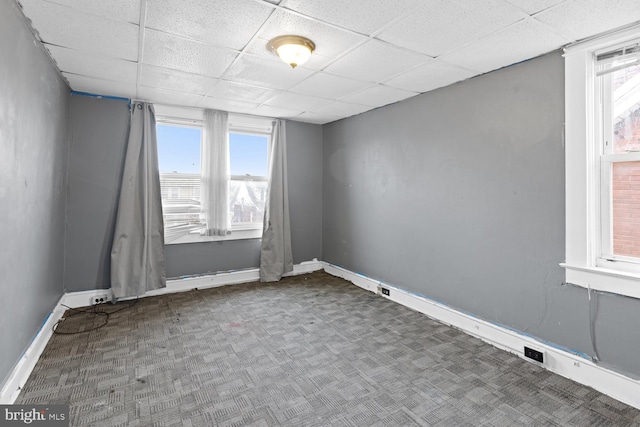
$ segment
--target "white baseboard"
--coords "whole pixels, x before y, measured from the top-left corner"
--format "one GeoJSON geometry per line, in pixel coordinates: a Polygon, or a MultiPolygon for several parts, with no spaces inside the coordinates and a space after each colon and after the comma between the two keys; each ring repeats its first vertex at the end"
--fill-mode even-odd
{"type": "Polygon", "coordinates": [[[53,333],[53,327],[63,315],[66,309],[61,305],[65,295],[63,295],[54,309],[49,315],[34,338],[21,357],[16,365],[2,385],[0,392],[0,404],[13,404],[17,398],[21,390],[35,366],[53,333]]]}
{"type": "Polygon", "coordinates": [[[65,306],[64,309],[71,308],[76,308],[85,307],[89,306],[92,300],[96,297],[104,295],[109,295],[109,300],[113,299],[112,293],[110,289],[95,289],[97,290],[82,291],[65,293],[61,299],[59,305],[61,304],[65,306]]]}
{"type": "Polygon", "coordinates": [[[545,351],[545,359],[543,367],[562,376],[595,389],[611,397],[636,408],[640,409],[640,381],[628,377],[597,365],[585,357],[560,348],[552,344],[467,314],[443,304],[372,279],[337,266],[324,262],[324,270],[328,273],[345,279],[362,288],[422,313],[438,321],[455,327],[496,347],[514,354],[524,359],[524,345],[545,351]],[[382,295],[380,291],[381,286],[390,290],[390,296],[382,295]]]}
{"type": "MultiPolygon", "coordinates": [[[[169,279],[165,288],[149,291],[140,297],[145,297],[190,291],[194,289],[203,289],[216,287],[250,282],[259,280],[259,268],[248,269],[174,279],[169,279]]],[[[106,294],[112,295],[110,289],[103,289],[101,290],[94,290],[68,293],[64,295],[61,303],[73,308],[77,308],[87,306],[96,296],[100,296],[106,294]]],[[[294,265],[294,272],[287,273],[283,276],[293,276],[307,273],[315,271],[322,270],[324,266],[322,262],[315,259],[311,261],[305,261],[294,265]]],[[[121,299],[126,300],[134,299],[135,297],[121,299]]]]}
{"type": "MultiPolygon", "coordinates": [[[[180,292],[190,291],[196,288],[201,289],[258,281],[259,277],[259,268],[254,268],[207,275],[168,280],[166,288],[151,291],[146,293],[145,296],[159,295],[180,292]]],[[[306,261],[299,264],[295,264],[293,271],[284,275],[285,277],[303,274],[323,269],[323,263],[315,259],[311,261],[306,261]]]]}
{"type": "MultiPolygon", "coordinates": [[[[94,298],[105,295],[112,295],[109,289],[94,290],[68,293],[64,294],[12,371],[0,390],[0,404],[13,404],[18,396],[21,389],[31,373],[53,333],[52,329],[54,324],[60,319],[68,307],[75,308],[88,306],[94,298]]],[[[143,297],[189,291],[196,288],[201,289],[250,282],[259,280],[259,269],[255,268],[180,279],[167,280],[167,288],[147,292],[143,297]]],[[[323,263],[315,259],[294,265],[294,270],[284,276],[292,276],[324,269],[323,263]]]]}

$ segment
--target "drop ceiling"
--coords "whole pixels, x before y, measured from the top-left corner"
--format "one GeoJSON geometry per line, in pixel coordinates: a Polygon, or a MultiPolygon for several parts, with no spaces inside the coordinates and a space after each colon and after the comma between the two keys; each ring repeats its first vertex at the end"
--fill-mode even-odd
{"type": "Polygon", "coordinates": [[[18,0],[37,35],[74,91],[144,100],[162,104],[215,109],[322,124],[348,117],[546,53],[577,40],[640,21],[640,0],[241,0],[18,0]],[[317,47],[310,60],[294,70],[265,49],[268,39],[283,34],[298,34],[312,39],[317,47]]]}

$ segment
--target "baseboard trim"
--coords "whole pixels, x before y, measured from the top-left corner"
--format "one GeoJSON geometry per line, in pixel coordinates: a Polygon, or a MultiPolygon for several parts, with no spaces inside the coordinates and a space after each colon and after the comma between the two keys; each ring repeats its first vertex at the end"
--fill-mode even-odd
{"type": "MultiPolygon", "coordinates": [[[[53,333],[53,327],[63,315],[67,308],[76,308],[88,306],[91,301],[96,297],[107,295],[112,296],[110,289],[93,290],[67,293],[63,295],[17,363],[0,390],[0,404],[13,404],[17,398],[21,389],[29,377],[53,333]]],[[[147,292],[143,297],[189,291],[196,288],[202,289],[249,282],[259,280],[259,269],[255,268],[186,278],[168,280],[166,288],[147,292]]],[[[294,265],[294,270],[284,276],[292,276],[309,273],[315,271],[321,270],[325,267],[322,262],[315,259],[294,265]]]]}
{"type": "MultiPolygon", "coordinates": [[[[259,268],[247,269],[188,277],[167,280],[167,284],[166,288],[149,291],[140,297],[155,296],[190,291],[196,289],[203,289],[223,286],[250,282],[259,280],[259,268]]],[[[105,294],[112,296],[110,289],[104,289],[100,290],[93,290],[68,293],[64,295],[62,303],[72,308],[77,308],[87,306],[92,299],[97,296],[101,296],[105,294]]],[[[321,261],[315,259],[310,261],[305,261],[294,265],[294,270],[284,275],[285,277],[309,273],[315,271],[321,270],[325,267],[321,261]]],[[[121,299],[126,300],[136,299],[135,297],[121,299]]]]}
{"type": "Polygon", "coordinates": [[[544,350],[546,359],[542,367],[560,375],[597,390],[613,398],[636,408],[640,409],[640,381],[628,377],[597,365],[580,353],[572,351],[494,323],[488,322],[443,304],[367,277],[338,266],[323,261],[325,272],[343,278],[364,289],[424,314],[433,319],[459,329],[496,347],[514,354],[524,359],[524,345],[544,350]],[[381,293],[381,286],[391,291],[388,296],[381,293]]]}
{"type": "Polygon", "coordinates": [[[9,375],[0,390],[0,404],[13,404],[17,398],[21,390],[35,366],[53,333],[53,327],[62,317],[66,309],[61,305],[65,295],[63,295],[54,309],[45,320],[40,329],[20,358],[18,362],[9,375]]]}
{"type": "MultiPolygon", "coordinates": [[[[258,267],[257,268],[247,269],[185,278],[168,280],[166,288],[151,291],[146,293],[145,296],[161,295],[166,294],[189,291],[196,289],[203,289],[257,281],[260,279],[258,267]]],[[[321,261],[315,260],[302,262],[294,265],[293,271],[284,275],[285,277],[298,275],[320,270],[324,267],[321,261]]]]}
{"type": "Polygon", "coordinates": [[[109,295],[109,300],[112,300],[113,295],[110,289],[96,289],[94,290],[73,292],[65,293],[61,299],[60,305],[65,306],[64,309],[71,308],[78,308],[85,307],[89,306],[91,301],[96,297],[105,295],[109,295]]]}

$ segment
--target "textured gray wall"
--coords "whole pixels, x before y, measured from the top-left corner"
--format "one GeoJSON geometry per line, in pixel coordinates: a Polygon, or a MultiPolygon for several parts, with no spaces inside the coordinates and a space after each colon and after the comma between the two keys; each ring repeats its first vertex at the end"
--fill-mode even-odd
{"type": "Polygon", "coordinates": [[[63,293],[63,266],[67,157],[68,149],[69,91],[39,44],[34,39],[20,11],[13,1],[0,1],[0,107],[0,242],[0,296],[0,380],[5,379],[43,323],[63,293]]]}
{"type": "MultiPolygon", "coordinates": [[[[593,354],[589,333],[587,291],[564,285],[564,270],[557,265],[564,260],[565,242],[563,117],[564,113],[564,68],[561,54],[557,52],[323,127],[323,260],[444,303],[486,319],[569,348],[593,354]]],[[[596,324],[597,345],[604,363],[633,376],[640,375],[640,359],[635,354],[640,346],[636,325],[640,323],[640,301],[609,295],[601,296],[596,324]]]]}
{"type": "Polygon", "coordinates": [[[103,289],[110,288],[110,254],[128,133],[129,119],[128,102],[119,100],[93,98],[79,95],[71,95],[71,146],[69,158],[69,193],[65,266],[65,289],[69,292],[93,289],[103,289]]]}
{"type": "Polygon", "coordinates": [[[167,278],[173,278],[221,271],[238,270],[258,267],[260,256],[260,239],[244,239],[240,240],[165,245],[165,253],[167,274],[167,278]]]}
{"type": "Polygon", "coordinates": [[[322,260],[322,126],[288,121],[287,128],[288,184],[293,256],[295,264],[315,258],[322,260]]]}
{"type": "MultiPolygon", "coordinates": [[[[318,125],[287,121],[287,157],[292,243],[294,262],[297,263],[315,258],[321,259],[322,251],[322,127],[318,125]]],[[[170,245],[165,246],[167,277],[176,277],[220,271],[259,267],[260,254],[260,239],[248,239],[244,240],[170,245]]]]}

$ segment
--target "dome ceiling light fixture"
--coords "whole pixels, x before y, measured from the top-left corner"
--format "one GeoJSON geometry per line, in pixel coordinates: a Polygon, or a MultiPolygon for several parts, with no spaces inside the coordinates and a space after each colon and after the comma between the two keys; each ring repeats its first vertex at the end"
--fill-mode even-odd
{"type": "Polygon", "coordinates": [[[267,43],[267,49],[273,52],[293,68],[294,68],[306,62],[310,57],[315,48],[314,42],[309,39],[302,36],[294,35],[282,35],[274,38],[267,43]]]}

